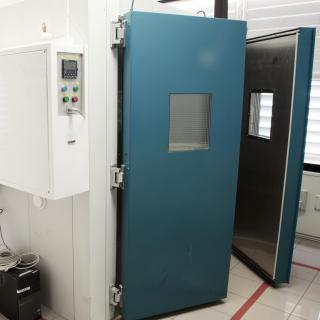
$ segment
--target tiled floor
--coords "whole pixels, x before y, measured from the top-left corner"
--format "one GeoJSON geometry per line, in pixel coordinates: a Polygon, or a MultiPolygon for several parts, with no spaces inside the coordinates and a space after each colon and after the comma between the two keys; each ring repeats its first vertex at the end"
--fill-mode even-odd
{"type": "MultiPolygon", "coordinates": [[[[232,257],[231,261],[228,297],[223,303],[219,303],[208,307],[176,315],[162,320],[225,320],[233,319],[237,320],[241,319],[246,320],[320,320],[320,272],[316,270],[296,265],[293,265],[290,285],[277,289],[268,287],[255,303],[250,307],[246,313],[242,316],[233,317],[237,312],[257,290],[264,283],[259,277],[245,266],[236,258],[232,257]]],[[[311,242],[306,240],[297,239],[294,252],[294,261],[300,263],[318,268],[320,268],[320,243],[311,242]]],[[[43,318],[46,320],[65,320],[57,315],[47,308],[43,308],[43,318]]],[[[0,314],[0,320],[6,320],[0,314]]]]}
{"type": "MultiPolygon", "coordinates": [[[[228,298],[223,303],[214,305],[209,307],[163,319],[161,320],[226,320],[230,319],[257,320],[320,320],[320,272],[309,268],[293,265],[290,285],[277,289],[267,288],[261,296],[242,317],[233,317],[237,312],[247,301],[250,296],[262,285],[263,281],[254,273],[245,266],[237,259],[237,258],[232,257],[231,261],[228,298]]],[[[297,239],[294,254],[294,261],[300,263],[320,268],[320,243],[316,243],[304,240],[297,239]]]]}
{"type": "Polygon", "coordinates": [[[58,315],[51,310],[43,306],[42,309],[42,315],[44,320],[65,320],[64,318],[58,315]]]}
{"type": "MultiPolygon", "coordinates": [[[[51,310],[43,306],[42,308],[42,312],[43,320],[66,320],[55,313],[51,310]]],[[[9,320],[3,316],[0,313],[0,320],[9,320]]]]}

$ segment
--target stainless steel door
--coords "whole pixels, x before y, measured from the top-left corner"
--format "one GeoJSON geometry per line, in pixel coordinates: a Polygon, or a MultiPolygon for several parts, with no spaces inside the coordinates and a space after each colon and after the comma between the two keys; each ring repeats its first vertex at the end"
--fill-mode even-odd
{"type": "Polygon", "coordinates": [[[251,265],[266,277],[274,282],[288,282],[291,262],[302,171],[304,145],[310,83],[314,36],[314,29],[298,29],[293,31],[252,39],[247,42],[246,63],[246,73],[244,97],[244,109],[236,213],[233,244],[235,251],[251,265]]]}

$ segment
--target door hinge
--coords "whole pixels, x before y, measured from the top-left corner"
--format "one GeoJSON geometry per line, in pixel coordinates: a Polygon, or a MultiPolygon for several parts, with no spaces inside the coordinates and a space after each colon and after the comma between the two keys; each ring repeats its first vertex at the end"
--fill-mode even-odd
{"type": "Polygon", "coordinates": [[[121,304],[123,289],[122,285],[119,285],[117,286],[113,284],[114,285],[110,285],[110,304],[114,306],[120,306],[121,304]]]}
{"type": "Polygon", "coordinates": [[[110,26],[111,34],[111,48],[124,47],[125,47],[125,30],[126,30],[125,26],[125,22],[124,17],[122,17],[120,16],[118,21],[115,21],[111,22],[111,28],[110,26]]]}
{"type": "Polygon", "coordinates": [[[121,165],[121,167],[116,166],[118,165],[115,165],[111,166],[111,188],[117,188],[124,189],[124,172],[125,166],[123,165],[121,165]]]}

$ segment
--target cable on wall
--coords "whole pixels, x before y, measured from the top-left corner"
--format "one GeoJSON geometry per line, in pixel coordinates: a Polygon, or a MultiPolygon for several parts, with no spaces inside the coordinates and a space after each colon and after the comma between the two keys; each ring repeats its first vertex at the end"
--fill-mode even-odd
{"type": "Polygon", "coordinates": [[[201,10],[196,13],[198,16],[201,12],[205,18],[206,16],[207,18],[207,15],[205,11],[203,10],[201,10]]]}
{"type": "MultiPolygon", "coordinates": [[[[6,272],[10,269],[15,267],[21,262],[20,257],[9,248],[4,239],[1,224],[0,225],[0,241],[1,239],[0,248],[0,271],[4,271],[6,272]]],[[[3,214],[4,210],[0,208],[0,215],[3,214]]]]}
{"type": "Polygon", "coordinates": [[[14,268],[21,270],[29,269],[35,267],[40,261],[40,256],[37,254],[33,252],[28,252],[30,253],[24,253],[19,256],[20,258],[20,263],[14,268]]]}
{"type": "MultiPolygon", "coordinates": [[[[32,268],[36,266],[40,261],[40,256],[37,254],[32,252],[28,253],[24,253],[20,255],[15,253],[14,251],[9,248],[4,239],[1,224],[0,225],[0,241],[1,239],[0,246],[0,271],[6,272],[13,268],[23,270],[32,268]]],[[[0,208],[0,215],[3,214],[4,210],[0,208]]]]}

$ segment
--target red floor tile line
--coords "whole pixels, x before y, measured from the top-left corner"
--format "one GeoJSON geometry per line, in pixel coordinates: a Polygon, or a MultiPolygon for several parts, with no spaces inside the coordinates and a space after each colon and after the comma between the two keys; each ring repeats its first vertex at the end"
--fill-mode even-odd
{"type": "Polygon", "coordinates": [[[311,269],[318,271],[320,271],[320,268],[318,267],[313,266],[297,262],[292,262],[293,265],[295,265],[311,269]]]}
{"type": "Polygon", "coordinates": [[[232,317],[230,320],[240,320],[248,311],[256,302],[262,295],[269,286],[268,283],[264,282],[253,294],[244,304],[232,317]]]}

